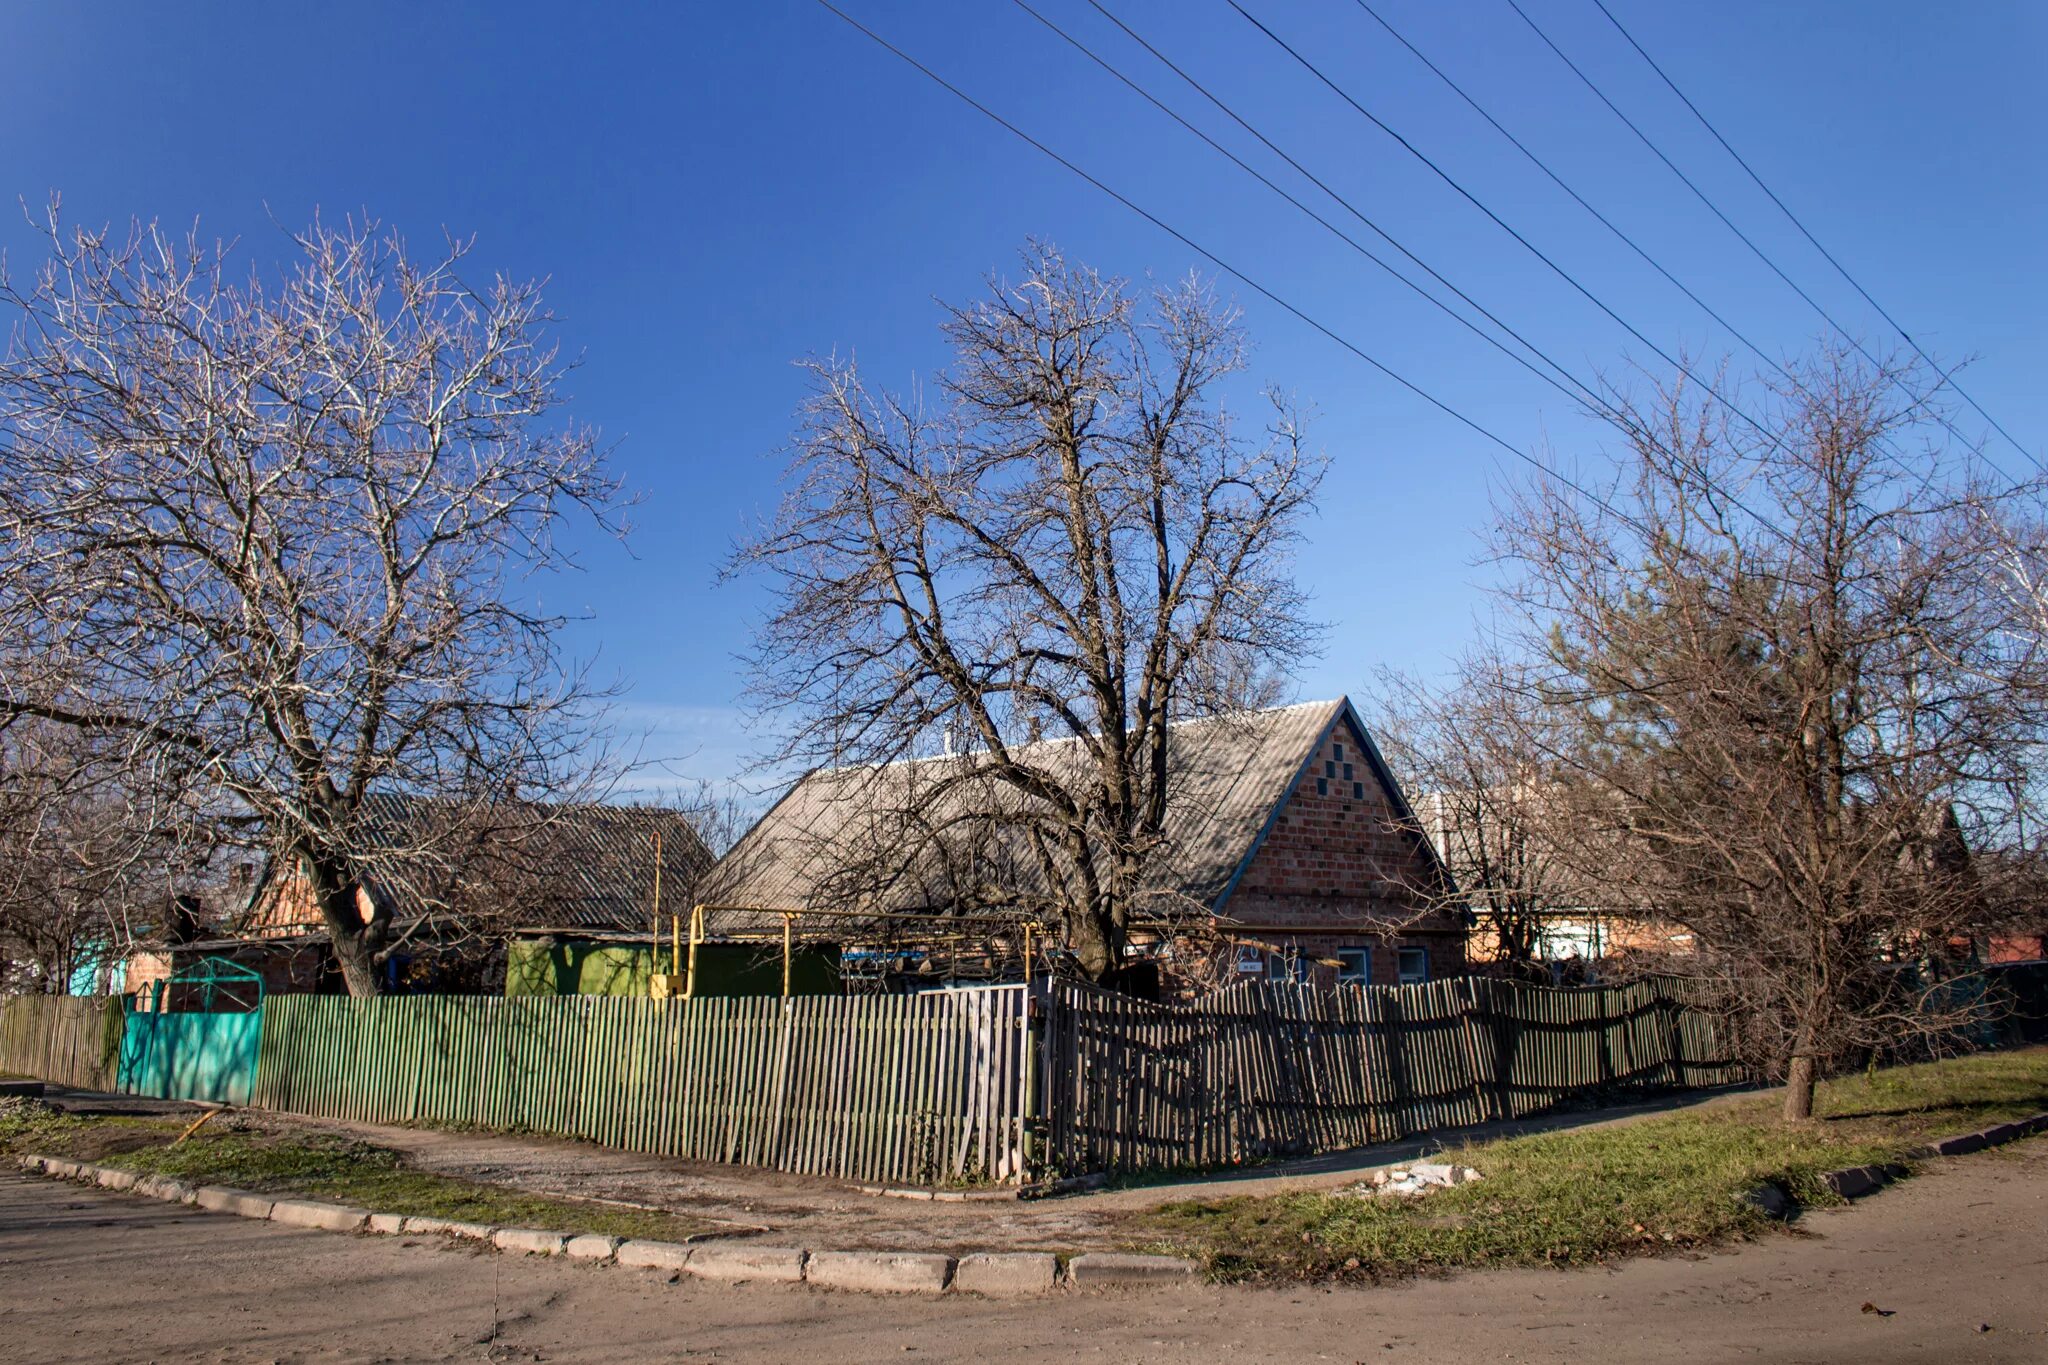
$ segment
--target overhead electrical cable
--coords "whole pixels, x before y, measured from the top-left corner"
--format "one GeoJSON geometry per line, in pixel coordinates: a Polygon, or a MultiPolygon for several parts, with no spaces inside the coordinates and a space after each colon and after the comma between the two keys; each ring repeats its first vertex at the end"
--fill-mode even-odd
{"type": "MultiPolygon", "coordinates": [[[[1874,365],[1881,364],[1853,332],[1837,320],[1819,300],[1797,282],[1696,183],[1528,14],[1517,0],[1505,0],[1525,24],[1594,95],[1751,252],[1855,350],[1874,365]]],[[[2018,480],[1979,451],[1979,457],[2009,482],[2017,484],[2018,480]]],[[[2048,472],[2048,467],[2015,442],[2015,447],[2036,466],[2048,472]]],[[[1928,361],[1942,382],[1953,388],[1953,382],[1940,367],[1928,361]]],[[[1924,396],[1914,395],[1917,404],[1925,401],[1924,396]]],[[[1954,426],[1941,423],[1954,433],[1954,426]]]]}
{"type": "Polygon", "coordinates": [[[1725,151],[1843,279],[1902,337],[1920,359],[1935,370],[1951,389],[2023,455],[2039,467],[2048,468],[1953,379],[1952,372],[1945,373],[1918,342],[1841,263],[1740,154],[1610,10],[1604,0],[1592,0],[1604,16],[1725,151]]]}
{"type": "Polygon", "coordinates": [[[1042,142],[828,0],[816,0],[820,6],[974,110],[1183,245],[1231,277],[1369,365],[1372,369],[1501,449],[1598,506],[1639,533],[1649,535],[1649,528],[1568,476],[1550,466],[1385,364],[1367,351],[1042,142]]]}
{"type": "Polygon", "coordinates": [[[1420,149],[1377,116],[1302,53],[1235,0],[1225,0],[1238,13],[1347,104],[1393,140],[1575,290],[1678,373],[1702,389],[1771,444],[1782,449],[1782,440],[1712,383],[1658,345],[1494,211],[1420,149]]]}
{"type": "MultiPolygon", "coordinates": [[[[1358,7],[1443,82],[1495,130],[1572,199],[1723,328],[1782,379],[1797,387],[1801,382],[1785,364],[1758,345],[1657,260],[1649,252],[1585,198],[1457,82],[1365,0],[1354,0],[1358,7]]],[[[1908,465],[1896,455],[1890,455],[1890,462],[1932,492],[1934,482],[1926,471],[1908,465]]],[[[1967,446],[1969,441],[1937,412],[1930,408],[1930,414],[1967,446]]],[[[1924,396],[1906,390],[1917,408],[1925,401],[1924,396]]],[[[2012,483],[2012,477],[1987,459],[1986,463],[2012,483]]]]}
{"type": "MultiPolygon", "coordinates": [[[[1636,435],[1622,415],[1598,392],[1391,236],[1344,195],[1326,183],[1173,61],[1098,0],[1088,2],[1139,45],[1378,236],[1562,376],[1571,387],[1561,383],[1400,272],[1205,132],[1024,0],[1012,0],[1021,9],[1235,165],[1504,354],[1575,402],[1583,402],[1630,437],[1636,435]]],[[[1790,538],[1768,518],[1754,511],[1733,494],[1718,488],[1714,490],[1732,505],[1784,538],[1790,538]]],[[[1702,468],[1693,470],[1711,486],[1713,481],[1702,468]]]]}
{"type": "Polygon", "coordinates": [[[1407,287],[1573,401],[1602,407],[1600,396],[1551,357],[1421,259],[1350,202],[1283,153],[1284,158],[1379,237],[1563,377],[1563,384],[1421,286],[1207,133],[1024,0],[1013,0],[1014,4],[1221,155],[1407,287]]]}
{"type": "Polygon", "coordinates": [[[1354,0],[1358,7],[1418,60],[1543,174],[1613,235],[1758,358],[1784,374],[1784,367],[1752,340],[1575,189],[1462,86],[1364,0],[1354,0]]]}

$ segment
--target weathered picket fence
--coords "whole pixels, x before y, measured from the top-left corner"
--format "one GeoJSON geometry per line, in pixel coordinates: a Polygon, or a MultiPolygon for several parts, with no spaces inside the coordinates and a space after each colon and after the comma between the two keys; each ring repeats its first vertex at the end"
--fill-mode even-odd
{"type": "Polygon", "coordinates": [[[1264,1155],[1337,1149],[1653,1089],[1723,1083],[1741,1074],[1718,1046],[1710,1016],[1687,1006],[1677,985],[1652,981],[1617,988],[1557,991],[1466,978],[1408,987],[1320,991],[1274,984],[1240,985],[1189,1007],[1157,1006],[1065,981],[878,997],[717,998],[675,1001],[620,997],[269,996],[255,1012],[129,1014],[117,1002],[37,996],[0,1001],[0,1067],[82,1087],[217,1100],[347,1120],[468,1126],[549,1133],[635,1151],[881,1183],[1017,1182],[1073,1172],[1224,1165],[1264,1155]]]}
{"type": "Polygon", "coordinates": [[[34,995],[0,998],[0,1070],[91,1090],[107,1091],[116,1089],[125,1015],[120,998],[34,995]]]}
{"type": "Polygon", "coordinates": [[[1710,1016],[1688,1006],[1676,984],[1650,980],[1616,988],[1549,990],[1484,979],[1464,978],[1411,986],[1320,991],[1269,983],[1238,985],[1189,1007],[1155,1006],[1071,982],[1053,986],[1043,1008],[1042,1079],[1046,1154],[1061,1172],[1217,1166],[1280,1153],[1316,1152],[1397,1139],[1414,1133],[1525,1115],[1572,1101],[1594,1102],[1655,1089],[1725,1083],[1743,1074],[1718,1044],[1710,1016]]]}
{"type": "Polygon", "coordinates": [[[871,1181],[1019,1181],[1024,1173],[1029,1050],[1025,986],[1009,986],[890,997],[709,998],[684,1002],[622,997],[270,997],[258,1069],[256,1105],[333,1118],[523,1129],[580,1138],[627,1150],[871,1181]]]}

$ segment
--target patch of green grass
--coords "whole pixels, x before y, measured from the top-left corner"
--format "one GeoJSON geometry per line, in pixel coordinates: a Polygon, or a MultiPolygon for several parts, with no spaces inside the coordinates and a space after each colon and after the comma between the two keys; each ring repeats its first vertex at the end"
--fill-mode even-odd
{"type": "Polygon", "coordinates": [[[164,1175],[197,1184],[224,1185],[272,1194],[332,1200],[379,1211],[557,1231],[680,1241],[719,1225],[687,1216],[538,1194],[409,1169],[399,1153],[367,1143],[318,1134],[202,1130],[181,1144],[171,1145],[186,1123],[161,1120],[71,1116],[36,1103],[0,1107],[0,1151],[80,1157],[143,1173],[164,1175]]]}
{"type": "Polygon", "coordinates": [[[1844,1166],[1896,1161],[1925,1140],[2048,1109],[2048,1049],[2032,1049],[1844,1078],[1823,1085],[1814,1123],[1787,1126],[1776,1119],[1776,1094],[1605,1128],[1552,1133],[1472,1145],[1434,1158],[1474,1167],[1484,1179],[1410,1199],[1308,1194],[1176,1202],[1160,1206],[1145,1221],[1159,1248],[1199,1256],[1218,1278],[1390,1277],[1459,1267],[1590,1264],[1625,1255],[1659,1253],[1756,1235],[1773,1224],[1742,1197],[1761,1183],[1778,1183],[1804,1204],[1840,1203],[1819,1177],[1844,1166]]]}

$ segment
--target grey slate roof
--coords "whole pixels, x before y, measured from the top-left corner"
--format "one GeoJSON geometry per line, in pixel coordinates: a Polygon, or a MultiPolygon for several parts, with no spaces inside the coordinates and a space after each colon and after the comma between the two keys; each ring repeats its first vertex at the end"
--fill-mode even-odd
{"type": "Polygon", "coordinates": [[[443,798],[372,792],[364,798],[371,850],[368,881],[400,922],[441,913],[466,896],[489,895],[511,902],[491,907],[500,922],[541,929],[643,930],[650,925],[655,864],[654,834],[661,833],[663,912],[686,909],[713,857],[685,815],[671,808],[600,803],[498,802],[485,807],[443,798]],[[379,867],[378,848],[391,851],[388,865],[379,867]]]}
{"type": "MultiPolygon", "coordinates": [[[[969,755],[894,763],[881,768],[818,769],[799,781],[702,880],[696,898],[724,909],[708,917],[721,932],[766,927],[777,919],[747,915],[744,910],[826,910],[905,914],[942,913],[964,901],[960,887],[1002,887],[1025,899],[1045,893],[1042,874],[1013,827],[967,824],[935,839],[929,830],[980,808],[1021,809],[1023,799],[1006,785],[971,779],[976,757],[969,755]],[[965,782],[957,793],[928,801],[947,782],[965,782]]],[[[1347,715],[1362,736],[1367,734],[1345,698],[1175,724],[1169,733],[1167,846],[1147,870],[1152,893],[1219,911],[1287,794],[1331,725],[1347,715]]],[[[1052,773],[1071,773],[1087,759],[1079,742],[1062,738],[1024,746],[1012,752],[1052,773]]],[[[1398,804],[1399,791],[1367,739],[1367,754],[1398,804]]]]}

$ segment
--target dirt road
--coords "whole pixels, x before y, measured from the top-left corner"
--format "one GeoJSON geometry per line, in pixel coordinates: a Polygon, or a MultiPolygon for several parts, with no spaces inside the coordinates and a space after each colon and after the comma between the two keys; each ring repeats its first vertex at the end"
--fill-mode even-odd
{"type": "Polygon", "coordinates": [[[1808,1216],[1805,1233],[1706,1257],[1634,1262],[1610,1271],[1472,1275],[1387,1289],[1215,1289],[1080,1295],[1010,1304],[965,1299],[886,1299],[790,1288],[671,1284],[639,1273],[383,1239],[294,1230],[6,1174],[0,1177],[0,1361],[824,1361],[940,1361],[1011,1358],[1176,1361],[1600,1362],[1671,1361],[2043,1362],[2048,1348],[2048,1139],[1958,1160],[1848,1211],[1808,1216]]]}

